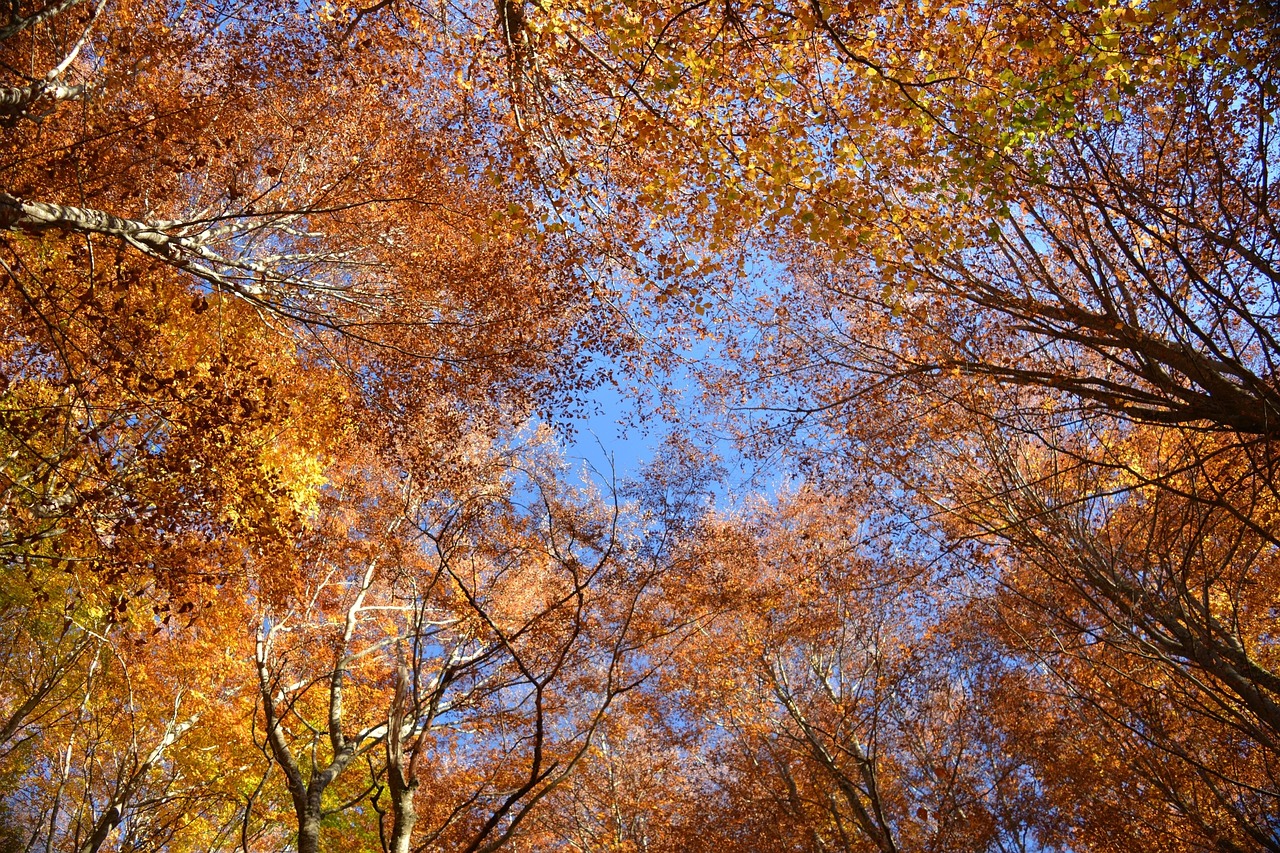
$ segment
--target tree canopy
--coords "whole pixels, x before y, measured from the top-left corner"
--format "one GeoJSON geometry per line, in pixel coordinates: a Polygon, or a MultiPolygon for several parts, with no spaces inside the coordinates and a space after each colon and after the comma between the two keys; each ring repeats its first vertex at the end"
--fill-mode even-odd
{"type": "Polygon", "coordinates": [[[1264,0],[862,0],[336,1],[11,0],[0,15],[0,853],[662,851],[1280,851],[1280,500],[1275,471],[1280,430],[1280,14],[1264,0]],[[574,430],[619,395],[650,450],[643,464],[596,471],[572,458],[574,430]]]}

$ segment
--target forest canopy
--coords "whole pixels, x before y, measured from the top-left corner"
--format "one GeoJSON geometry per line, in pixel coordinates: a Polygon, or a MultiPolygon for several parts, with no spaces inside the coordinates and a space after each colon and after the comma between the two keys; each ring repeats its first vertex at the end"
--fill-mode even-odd
{"type": "Polygon", "coordinates": [[[1280,199],[1280,12],[1263,0],[858,0],[481,0],[266,1],[9,0],[0,19],[0,853],[516,852],[1280,851],[1280,199]],[[589,466],[574,456],[584,417],[620,416],[646,440],[644,460],[589,466]]]}

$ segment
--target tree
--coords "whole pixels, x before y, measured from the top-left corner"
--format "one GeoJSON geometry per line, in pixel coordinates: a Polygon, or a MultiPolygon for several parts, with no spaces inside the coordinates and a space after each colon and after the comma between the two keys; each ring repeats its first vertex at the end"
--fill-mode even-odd
{"type": "Polygon", "coordinates": [[[581,498],[549,482],[520,484],[500,460],[493,460],[492,481],[475,483],[473,495],[447,502],[409,486],[360,496],[373,471],[359,470],[341,492],[333,495],[304,555],[310,576],[301,590],[265,612],[256,655],[265,737],[295,804],[299,850],[320,850],[321,821],[368,798],[379,819],[377,831],[385,850],[402,851],[447,844],[470,850],[496,850],[514,836],[532,810],[576,768],[615,699],[647,677],[641,657],[649,628],[637,613],[652,581],[632,567],[614,515],[599,513],[581,498]],[[333,656],[317,659],[304,651],[324,644],[333,656]],[[325,808],[325,793],[334,787],[340,804],[325,808]],[[520,489],[530,489],[527,509],[516,502],[520,489]],[[353,788],[344,777],[363,769],[353,788]]]}
{"type": "MultiPolygon", "coordinates": [[[[1267,540],[1225,508],[1175,494],[1169,485],[1194,493],[1199,470],[1171,475],[1171,483],[1116,489],[1116,473],[1006,440],[987,446],[988,476],[968,483],[983,490],[985,501],[972,492],[959,514],[993,547],[987,559],[1000,584],[987,603],[990,636],[1030,663],[1027,678],[1039,668],[1046,714],[1075,723],[1090,736],[1065,739],[1065,754],[1048,749],[1039,770],[1047,784],[1076,800],[1092,760],[1108,762],[1108,771],[1133,781],[1111,787],[1107,807],[1134,815],[1158,803],[1177,817],[1160,818],[1160,825],[1189,842],[1226,850],[1274,847],[1275,751],[1275,665],[1267,638],[1275,551],[1267,540]]],[[[1130,453],[1159,456],[1157,429],[1130,438],[1130,453]]]]}
{"type": "Polygon", "coordinates": [[[543,24],[526,23],[529,48],[553,73],[527,61],[529,87],[551,93],[540,131],[596,152],[616,139],[643,140],[650,151],[619,153],[616,181],[593,175],[582,183],[641,206],[684,235],[707,229],[709,249],[732,249],[735,234],[756,241],[791,273],[791,292],[754,294],[728,351],[740,367],[712,372],[711,395],[744,388],[729,403],[765,410],[764,421],[740,422],[744,437],[792,458],[834,490],[872,483],[948,545],[944,558],[965,568],[973,542],[1001,543],[996,569],[978,561],[984,577],[1035,602],[1010,604],[1024,628],[1041,619],[1108,640],[1061,663],[1054,634],[1029,644],[1060,676],[1129,757],[1161,802],[1185,815],[1184,837],[1228,849],[1270,845],[1268,759],[1237,776],[1228,754],[1266,755],[1269,668],[1265,641],[1250,625],[1241,591],[1267,575],[1275,536],[1270,448],[1276,412],[1274,177],[1274,18],[1259,6],[1111,6],[1071,3],[998,19],[993,9],[970,4],[934,14],[888,5],[828,12],[820,6],[696,6],[592,12],[574,7],[538,7],[543,24]],[[1169,717],[1135,708],[1136,696],[1102,671],[1134,681],[1180,708],[1169,717]],[[587,66],[598,72],[595,100],[552,102],[587,66]],[[1007,461],[1010,447],[1036,461],[1007,461]]]}
{"type": "MultiPolygon", "coordinates": [[[[207,665],[254,657],[235,636],[251,617],[234,598],[283,608],[306,578],[297,556],[313,548],[323,496],[353,457],[394,480],[388,464],[434,495],[473,488],[483,453],[465,453],[515,433],[534,412],[572,404],[587,375],[582,359],[562,357],[563,346],[611,339],[608,327],[583,323],[594,303],[548,263],[499,188],[472,181],[467,134],[453,124],[444,88],[434,114],[364,80],[370,45],[313,63],[263,62],[269,52],[323,54],[336,34],[300,10],[276,6],[227,17],[228,8],[106,3],[14,4],[0,40],[8,86],[0,95],[6,126],[0,194],[6,337],[3,346],[3,571],[16,590],[3,604],[20,629],[0,679],[6,739],[3,771],[21,797],[5,800],[26,845],[244,846],[283,838],[274,790],[253,745],[241,681],[189,716],[190,694],[169,683],[138,694],[126,689],[138,670],[192,673],[173,662],[210,631],[226,644],[205,649],[207,665]],[[233,735],[210,761],[210,736],[218,728],[233,735]],[[31,79],[17,68],[51,69],[31,79]]],[[[358,550],[362,530],[327,527],[333,550],[358,550]]]]}
{"type": "Polygon", "coordinates": [[[975,685],[991,672],[990,662],[950,638],[949,610],[918,586],[925,567],[872,547],[873,529],[849,516],[858,512],[854,501],[804,490],[734,519],[706,517],[686,541],[690,573],[668,587],[679,607],[702,609],[700,627],[680,648],[678,669],[658,707],[670,708],[666,727],[675,749],[690,754],[681,770],[696,780],[685,789],[691,801],[671,806],[684,832],[678,844],[698,849],[898,850],[903,849],[1014,849],[1033,844],[1041,831],[1024,762],[992,735],[976,701],[975,685]]]}
{"type": "Polygon", "coordinates": [[[1277,415],[1274,14],[1251,4],[1048,0],[1015,10],[993,3],[521,3],[142,4],[132,0],[14,0],[0,20],[0,613],[14,630],[0,657],[0,845],[26,850],[500,850],[1275,850],[1280,687],[1274,653],[1277,415]],[[616,357],[682,422],[638,482],[600,489],[575,483],[549,432],[609,370],[616,357]],[[761,463],[755,494],[692,437],[705,427],[726,432],[761,463]],[[698,424],[676,385],[693,378],[713,419],[698,424]]]}

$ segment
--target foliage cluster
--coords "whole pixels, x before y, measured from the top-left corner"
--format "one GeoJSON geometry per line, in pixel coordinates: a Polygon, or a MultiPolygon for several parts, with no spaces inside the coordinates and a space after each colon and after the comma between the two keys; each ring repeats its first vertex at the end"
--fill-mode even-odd
{"type": "Polygon", "coordinates": [[[851,0],[483,0],[329,0],[325,3],[12,0],[0,16],[0,852],[381,851],[1115,851],[1280,851],[1280,375],[1279,16],[1260,0],[851,0]],[[610,382],[680,422],[633,480],[582,476],[562,457],[562,433],[610,382]],[[701,438],[713,434],[764,478],[740,483],[701,438]]]}

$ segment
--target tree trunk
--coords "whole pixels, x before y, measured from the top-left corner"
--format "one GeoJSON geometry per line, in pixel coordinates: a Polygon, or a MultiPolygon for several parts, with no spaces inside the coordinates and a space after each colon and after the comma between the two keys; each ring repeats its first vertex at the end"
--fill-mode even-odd
{"type": "Polygon", "coordinates": [[[52,101],[81,100],[88,91],[87,85],[63,85],[44,82],[36,82],[24,86],[14,87],[0,87],[0,116],[5,116],[12,121],[27,113],[32,105],[39,101],[52,101]]]}
{"type": "Polygon", "coordinates": [[[318,808],[313,811],[308,809],[306,814],[298,813],[299,828],[298,832],[297,847],[299,853],[319,853],[320,845],[320,816],[318,808]]]}
{"type": "Polygon", "coordinates": [[[393,822],[390,846],[390,853],[409,853],[412,834],[417,818],[413,797],[415,786],[405,787],[397,786],[392,784],[393,822]]]}
{"type": "MultiPolygon", "coordinates": [[[[192,251],[197,248],[192,241],[170,235],[165,230],[169,223],[150,223],[118,217],[100,210],[21,199],[0,190],[0,228],[38,233],[53,230],[84,234],[95,233],[124,240],[164,257],[172,256],[179,249],[192,251]]],[[[0,96],[0,106],[5,102],[0,96]]]]}
{"type": "Polygon", "coordinates": [[[417,818],[414,801],[414,795],[416,788],[415,767],[420,741],[416,741],[406,757],[404,745],[405,723],[410,703],[409,675],[405,664],[401,660],[397,668],[396,689],[388,719],[388,730],[385,748],[387,759],[387,779],[393,806],[393,822],[389,853],[409,853],[412,834],[417,818]]]}

